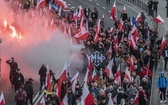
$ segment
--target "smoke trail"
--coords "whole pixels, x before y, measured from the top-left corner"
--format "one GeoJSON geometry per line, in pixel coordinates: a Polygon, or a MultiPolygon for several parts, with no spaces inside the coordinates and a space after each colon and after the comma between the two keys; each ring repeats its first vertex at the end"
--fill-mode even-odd
{"type": "Polygon", "coordinates": [[[61,72],[62,68],[65,61],[69,60],[69,58],[72,54],[76,56],[71,59],[77,62],[81,62],[81,60],[77,57],[76,57],[83,46],[77,45],[73,45],[68,35],[63,34],[59,29],[59,26],[55,27],[56,29],[54,32],[50,30],[51,17],[44,15],[38,11],[30,11],[25,13],[18,11],[18,13],[12,12],[8,12],[8,14],[4,11],[9,11],[9,8],[7,8],[7,4],[2,0],[1,2],[0,0],[0,8],[2,5],[3,10],[1,13],[3,14],[3,17],[0,17],[1,24],[4,19],[5,19],[10,23],[14,24],[14,25],[22,34],[22,39],[18,41],[16,38],[12,38],[9,34],[4,35],[0,35],[3,41],[1,45],[2,58],[2,62],[3,72],[5,75],[7,73],[8,65],[4,62],[14,56],[16,62],[18,62],[19,67],[22,71],[22,73],[27,76],[25,77],[40,78],[36,75],[38,75],[38,71],[41,65],[44,64],[49,64],[51,69],[55,72],[58,77],[61,72]]]}

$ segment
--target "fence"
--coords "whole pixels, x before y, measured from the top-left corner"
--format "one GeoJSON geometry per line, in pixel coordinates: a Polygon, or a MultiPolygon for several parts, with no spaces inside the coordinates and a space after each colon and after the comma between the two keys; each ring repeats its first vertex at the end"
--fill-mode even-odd
{"type": "MultiPolygon", "coordinates": [[[[142,9],[148,13],[149,13],[149,10],[147,2],[145,2],[141,0],[125,0],[128,2],[132,4],[137,6],[142,9]]],[[[151,12],[151,16],[154,17],[154,12],[152,8],[151,12]]]]}

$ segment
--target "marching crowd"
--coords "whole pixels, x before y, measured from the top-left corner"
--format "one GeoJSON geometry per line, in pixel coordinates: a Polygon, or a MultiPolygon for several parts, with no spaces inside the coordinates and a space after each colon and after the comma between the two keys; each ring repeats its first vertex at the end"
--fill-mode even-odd
{"type": "MultiPolygon", "coordinates": [[[[105,23],[108,22],[104,19],[104,15],[99,21],[99,11],[95,8],[91,9],[88,5],[82,10],[81,15],[83,12],[83,17],[77,17],[76,21],[74,18],[75,11],[71,11],[66,15],[62,9],[61,15],[61,19],[65,21],[68,26],[70,26],[71,33],[71,37],[74,43],[82,43],[85,45],[85,49],[81,49],[81,55],[84,61],[84,65],[82,71],[86,72],[87,79],[86,83],[91,94],[91,97],[95,100],[89,105],[111,105],[108,100],[112,100],[115,105],[148,105],[150,97],[151,92],[152,76],[152,71],[157,70],[158,62],[162,55],[165,59],[165,70],[166,70],[168,54],[168,46],[165,46],[163,50],[160,50],[162,39],[157,40],[158,38],[158,33],[156,27],[149,27],[146,21],[145,16],[143,12],[141,14],[141,20],[137,21],[135,17],[129,17],[126,11],[122,12],[120,17],[116,21],[115,19],[114,28],[107,27],[105,23]],[[105,65],[98,67],[94,67],[94,61],[87,59],[87,55],[91,55],[93,51],[105,52],[105,65]],[[76,37],[76,31],[84,27],[88,32],[87,37],[81,38],[76,37]]],[[[61,103],[67,99],[69,105],[82,105],[81,103],[84,92],[83,91],[85,84],[80,84],[78,80],[75,85],[75,91],[72,87],[72,77],[68,73],[66,80],[62,80],[61,85],[59,81],[61,78],[57,79],[51,69],[47,75],[47,67],[43,64],[39,71],[40,79],[40,93],[41,95],[43,90],[42,88],[46,83],[46,78],[52,79],[52,83],[51,86],[47,85],[44,90],[45,95],[45,105],[64,105],[61,103]],[[59,84],[61,88],[59,96],[57,93],[57,87],[59,84]]],[[[27,104],[27,100],[30,99],[31,105],[33,105],[32,100],[33,94],[34,94],[33,90],[32,77],[24,84],[24,77],[21,73],[16,63],[13,58],[7,62],[10,66],[10,80],[12,85],[15,89],[15,98],[18,105],[22,105],[27,104]],[[22,91],[22,94],[19,93],[22,91]]],[[[160,96],[161,100],[163,99],[162,103],[166,103],[166,90],[165,90],[168,85],[167,79],[159,78],[157,86],[160,90],[161,94],[160,96]],[[163,80],[166,82],[162,84],[163,80]],[[162,98],[162,94],[165,96],[162,98]]],[[[27,4],[23,8],[28,9],[31,7],[27,4]]],[[[54,14],[58,14],[58,9],[52,13],[54,14]]],[[[165,77],[163,71],[160,77],[165,77]]],[[[52,2],[48,2],[47,6],[52,2]]],[[[79,9],[77,13],[79,13],[79,9]]]]}

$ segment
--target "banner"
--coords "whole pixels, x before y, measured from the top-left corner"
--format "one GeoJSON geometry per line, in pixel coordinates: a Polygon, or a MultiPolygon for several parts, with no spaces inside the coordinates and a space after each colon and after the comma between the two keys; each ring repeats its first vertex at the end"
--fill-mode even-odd
{"type": "Polygon", "coordinates": [[[90,56],[91,60],[96,68],[100,68],[105,67],[106,61],[106,52],[108,51],[93,51],[90,56]]]}

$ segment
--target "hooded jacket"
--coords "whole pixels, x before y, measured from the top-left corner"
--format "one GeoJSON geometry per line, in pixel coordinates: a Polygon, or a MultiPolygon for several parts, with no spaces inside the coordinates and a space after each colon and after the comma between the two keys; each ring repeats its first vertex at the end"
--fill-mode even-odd
{"type": "Polygon", "coordinates": [[[157,88],[164,88],[168,87],[168,81],[166,77],[164,76],[164,72],[162,72],[161,71],[160,76],[157,80],[157,85],[156,83],[157,88]]]}

